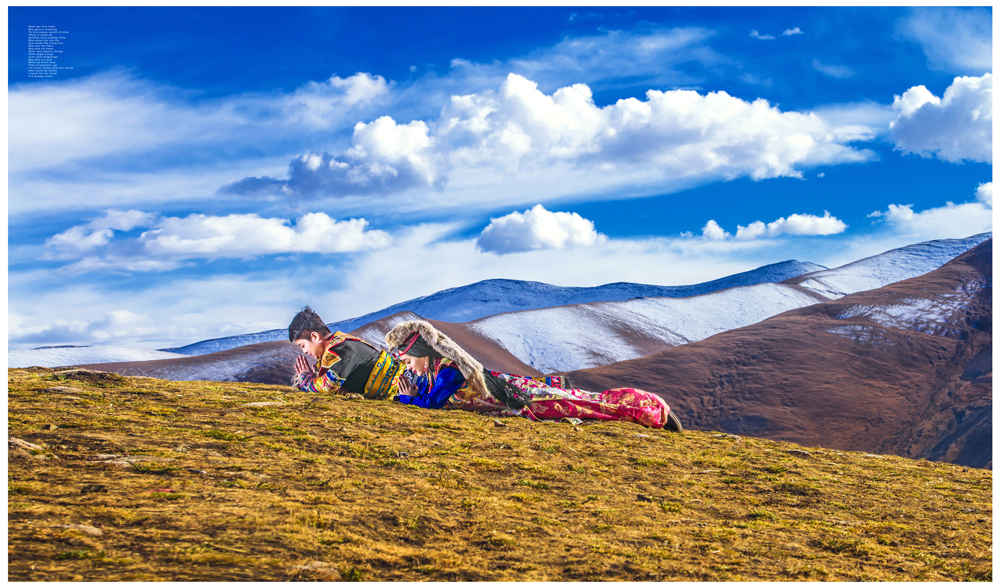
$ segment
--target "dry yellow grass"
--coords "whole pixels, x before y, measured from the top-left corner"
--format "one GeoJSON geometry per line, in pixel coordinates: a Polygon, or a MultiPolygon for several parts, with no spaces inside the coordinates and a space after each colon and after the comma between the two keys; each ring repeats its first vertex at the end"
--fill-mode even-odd
{"type": "Polygon", "coordinates": [[[175,382],[101,374],[54,374],[51,369],[9,370],[9,435],[43,447],[42,451],[11,452],[8,474],[9,580],[375,580],[992,580],[992,472],[941,463],[829,450],[699,431],[675,434],[626,423],[572,425],[489,418],[470,413],[422,410],[389,403],[319,398],[284,387],[235,383],[175,382]]]}

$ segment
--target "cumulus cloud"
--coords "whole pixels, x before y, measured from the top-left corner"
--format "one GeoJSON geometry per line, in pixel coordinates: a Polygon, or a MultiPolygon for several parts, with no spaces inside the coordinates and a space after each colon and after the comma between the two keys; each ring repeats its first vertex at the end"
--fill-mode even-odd
{"type": "Polygon", "coordinates": [[[561,249],[569,247],[587,247],[606,242],[607,237],[596,232],[593,221],[583,218],[578,213],[550,212],[539,204],[523,213],[516,212],[497,218],[492,218],[489,224],[482,232],[477,241],[477,249],[484,252],[503,254],[543,249],[561,249]]]}
{"type": "Polygon", "coordinates": [[[791,29],[787,29],[781,34],[784,36],[800,35],[805,33],[797,26],[791,29]]]}
{"type": "Polygon", "coordinates": [[[925,240],[948,238],[961,238],[975,234],[992,231],[992,209],[981,202],[958,204],[948,202],[945,206],[933,208],[918,212],[914,211],[911,205],[901,205],[889,204],[887,211],[875,211],[868,216],[884,221],[894,232],[911,238],[925,240]]]}
{"type": "Polygon", "coordinates": [[[247,178],[222,187],[221,192],[247,195],[320,195],[341,196],[355,194],[388,193],[404,191],[414,187],[433,187],[441,180],[442,172],[441,155],[434,150],[427,124],[420,120],[398,125],[391,117],[383,116],[370,123],[357,123],[354,129],[353,146],[341,155],[308,153],[294,159],[289,166],[289,179],[285,181],[271,178],[247,178]]]}
{"type": "Polygon", "coordinates": [[[321,212],[302,215],[292,227],[288,220],[279,218],[262,218],[255,214],[232,214],[225,216],[213,216],[193,214],[183,218],[173,217],[163,218],[156,228],[143,233],[138,240],[149,254],[182,258],[246,258],[279,253],[339,253],[386,246],[390,241],[390,236],[383,231],[367,229],[368,221],[361,219],[338,221],[321,212]]]}
{"type": "Polygon", "coordinates": [[[928,61],[928,67],[936,71],[981,75],[992,70],[992,10],[988,7],[965,8],[952,7],[914,8],[910,15],[897,22],[897,33],[920,44],[928,61]]]}
{"type": "MultiPolygon", "coordinates": [[[[746,226],[737,225],[735,239],[741,241],[750,241],[763,238],[774,238],[782,235],[805,236],[826,236],[841,233],[848,227],[844,222],[830,215],[827,210],[822,217],[808,214],[793,214],[765,224],[761,221],[756,221],[746,226]]],[[[704,239],[712,241],[721,241],[729,239],[734,236],[721,228],[716,221],[710,219],[702,229],[702,235],[704,239]]]]}
{"type": "Polygon", "coordinates": [[[745,227],[738,225],[735,238],[741,240],[749,240],[761,238],[771,238],[783,235],[814,236],[826,236],[843,232],[848,227],[844,222],[830,215],[829,211],[824,211],[824,215],[820,217],[807,214],[793,214],[786,218],[782,217],[773,222],[766,224],[760,221],[756,221],[745,227]]]}
{"type": "Polygon", "coordinates": [[[992,182],[979,185],[975,193],[976,201],[957,204],[949,201],[944,206],[932,208],[917,212],[913,210],[913,205],[905,204],[889,204],[886,211],[876,210],[867,216],[885,224],[893,233],[923,240],[946,238],[961,238],[975,234],[992,231],[992,182]]]}
{"type": "Polygon", "coordinates": [[[387,116],[355,127],[353,147],[339,156],[309,154],[292,161],[289,180],[250,178],[226,187],[231,192],[258,190],[263,183],[272,191],[306,195],[384,194],[416,187],[442,187],[453,170],[495,169],[512,179],[527,170],[546,168],[561,163],[605,173],[655,170],[663,182],[694,179],[751,177],[756,180],[778,177],[803,177],[797,166],[867,161],[873,153],[856,150],[845,144],[859,139],[859,129],[842,132],[813,113],[783,112],[762,99],[748,102],[720,91],[703,95],[690,90],[647,91],[645,102],[631,97],[602,108],[595,105],[590,87],[578,83],[545,95],[532,80],[510,73],[497,91],[453,97],[435,122],[414,121],[402,126],[387,116]]]}
{"type": "Polygon", "coordinates": [[[137,211],[110,211],[105,216],[84,225],[73,227],[49,239],[50,259],[77,259],[66,270],[77,273],[105,270],[162,271],[178,268],[186,259],[251,258],[266,255],[289,253],[343,253],[384,247],[391,243],[391,237],[385,231],[369,229],[366,219],[335,220],[322,212],[304,214],[293,223],[283,218],[263,218],[255,214],[232,214],[225,216],[194,214],[184,217],[158,217],[137,211]],[[128,230],[139,226],[152,227],[135,238],[114,240],[114,230],[128,230]],[[95,228],[103,225],[114,225],[108,228],[95,228]]]}
{"type": "Polygon", "coordinates": [[[992,75],[988,73],[980,77],[957,77],[946,90],[943,98],[939,98],[922,85],[913,87],[895,98],[892,108],[900,113],[890,125],[889,135],[898,150],[927,157],[935,156],[943,160],[955,163],[965,160],[992,163],[992,75]]]}
{"type": "Polygon", "coordinates": [[[702,229],[702,235],[705,239],[715,241],[725,240],[731,236],[728,232],[724,231],[714,220],[709,220],[702,229]]]}
{"type": "Polygon", "coordinates": [[[848,66],[824,64],[815,59],[812,62],[812,66],[815,70],[828,76],[840,79],[846,79],[854,76],[854,70],[848,66]]]}
{"type": "Polygon", "coordinates": [[[978,186],[976,195],[978,201],[982,203],[989,208],[992,208],[992,181],[978,186]]]}
{"type": "Polygon", "coordinates": [[[774,40],[775,38],[774,36],[767,34],[762,35],[756,30],[752,30],[749,36],[761,40],[774,40]]]}

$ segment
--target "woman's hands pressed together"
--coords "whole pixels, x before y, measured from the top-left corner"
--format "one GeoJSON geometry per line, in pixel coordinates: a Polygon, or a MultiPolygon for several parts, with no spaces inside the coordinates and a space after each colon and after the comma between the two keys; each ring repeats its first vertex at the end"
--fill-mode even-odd
{"type": "Polygon", "coordinates": [[[418,390],[416,385],[408,379],[404,377],[400,377],[398,385],[399,394],[409,396],[418,396],[418,390]]]}

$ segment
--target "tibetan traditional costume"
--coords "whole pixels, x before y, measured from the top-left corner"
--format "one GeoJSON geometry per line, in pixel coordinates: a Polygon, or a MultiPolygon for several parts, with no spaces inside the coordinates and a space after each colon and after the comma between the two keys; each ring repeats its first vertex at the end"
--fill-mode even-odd
{"type": "Polygon", "coordinates": [[[366,399],[381,400],[395,395],[398,391],[398,379],[405,369],[405,364],[384,351],[379,350],[362,340],[338,331],[331,337],[323,354],[317,363],[312,373],[298,373],[293,380],[293,386],[301,390],[325,394],[332,394],[348,392],[362,394],[366,399]]]}
{"type": "Polygon", "coordinates": [[[671,418],[669,405],[656,394],[633,388],[618,388],[597,393],[571,388],[565,378],[559,376],[534,378],[483,370],[482,365],[470,356],[449,338],[425,321],[409,321],[396,326],[385,338],[391,348],[412,347],[415,332],[441,357],[434,357],[430,370],[416,381],[417,394],[413,396],[395,396],[398,402],[429,408],[461,409],[501,416],[522,416],[534,420],[571,418],[630,421],[654,428],[669,427],[680,430],[679,419],[671,418]],[[507,383],[518,391],[517,397],[528,400],[521,406],[514,406],[498,399],[494,392],[496,385],[486,385],[490,381],[507,383]]]}

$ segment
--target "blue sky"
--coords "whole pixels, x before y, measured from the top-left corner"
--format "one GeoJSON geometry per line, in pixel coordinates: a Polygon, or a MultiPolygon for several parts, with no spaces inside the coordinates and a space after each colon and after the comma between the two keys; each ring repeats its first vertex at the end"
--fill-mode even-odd
{"type": "Polygon", "coordinates": [[[621,281],[662,284],[691,284],[791,258],[834,266],[906,244],[938,238],[959,238],[992,229],[992,12],[990,8],[465,8],[11,7],[9,14],[8,343],[11,348],[72,344],[161,347],[284,326],[297,309],[309,303],[329,321],[350,318],[407,299],[489,278],[529,279],[573,287],[621,281]],[[54,78],[28,78],[27,29],[48,24],[68,31],[54,78]]]}

